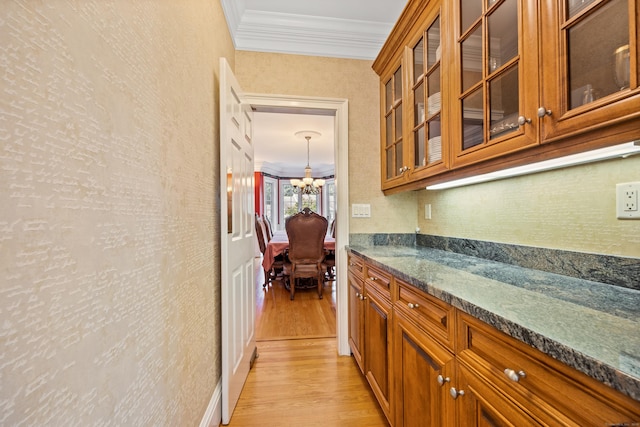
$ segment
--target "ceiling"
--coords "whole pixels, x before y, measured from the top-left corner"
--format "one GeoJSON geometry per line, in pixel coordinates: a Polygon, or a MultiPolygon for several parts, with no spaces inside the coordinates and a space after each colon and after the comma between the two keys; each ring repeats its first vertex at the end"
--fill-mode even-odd
{"type": "Polygon", "coordinates": [[[235,47],[239,50],[291,53],[318,56],[325,56],[374,60],[408,0],[323,0],[319,1],[305,0],[221,0],[222,5],[235,47]]]}
{"type": "MultiPolygon", "coordinates": [[[[222,5],[235,47],[240,50],[334,57],[367,60],[374,60],[408,0],[221,0],[222,5]]],[[[296,110],[259,110],[254,113],[254,140],[256,169],[279,176],[302,176],[307,162],[307,146],[305,138],[294,136],[297,131],[311,130],[322,133],[320,137],[312,137],[309,144],[310,162],[314,177],[333,175],[334,165],[334,143],[333,116],[319,115],[320,111],[296,110]]]]}

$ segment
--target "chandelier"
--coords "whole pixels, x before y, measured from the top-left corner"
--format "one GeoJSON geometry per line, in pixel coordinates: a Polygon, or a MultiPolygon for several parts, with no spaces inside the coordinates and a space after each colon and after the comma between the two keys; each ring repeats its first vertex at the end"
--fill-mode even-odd
{"type": "Polygon", "coordinates": [[[303,136],[307,142],[307,164],[305,168],[305,176],[301,179],[291,179],[290,182],[293,187],[293,192],[296,194],[300,193],[301,194],[315,195],[319,193],[321,188],[325,184],[325,179],[313,179],[311,176],[312,170],[309,164],[309,143],[312,136],[320,136],[320,133],[312,131],[301,131],[295,133],[295,136],[303,136]]]}

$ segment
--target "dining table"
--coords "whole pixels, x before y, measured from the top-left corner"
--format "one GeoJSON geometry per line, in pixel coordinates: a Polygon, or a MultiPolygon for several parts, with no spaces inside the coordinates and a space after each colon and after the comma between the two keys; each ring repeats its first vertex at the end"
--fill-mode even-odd
{"type": "MultiPolygon", "coordinates": [[[[279,230],[274,232],[273,236],[266,246],[265,252],[264,252],[262,265],[265,271],[270,271],[273,263],[276,257],[277,256],[285,252],[289,246],[289,242],[287,234],[285,230],[279,230]]],[[[324,240],[324,248],[328,251],[335,251],[335,238],[327,234],[324,240]]]]}

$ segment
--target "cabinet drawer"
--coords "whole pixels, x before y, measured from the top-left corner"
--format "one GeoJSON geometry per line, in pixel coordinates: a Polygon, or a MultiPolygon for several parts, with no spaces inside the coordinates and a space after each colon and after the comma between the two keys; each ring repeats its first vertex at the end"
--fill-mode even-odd
{"type": "Polygon", "coordinates": [[[353,255],[349,255],[348,262],[348,271],[355,276],[363,280],[364,280],[363,272],[364,268],[364,263],[362,259],[353,255]]]}
{"type": "Polygon", "coordinates": [[[396,279],[398,286],[398,298],[396,305],[404,314],[413,320],[448,349],[453,350],[454,342],[455,321],[454,308],[446,303],[417,289],[411,285],[396,279]]]}
{"type": "Polygon", "coordinates": [[[380,294],[390,300],[391,300],[391,275],[375,267],[367,265],[365,275],[365,279],[366,285],[368,289],[372,287],[376,289],[380,294]]]}
{"type": "MultiPolygon", "coordinates": [[[[633,400],[531,347],[464,313],[458,312],[457,320],[457,353],[460,362],[465,364],[510,398],[529,410],[545,424],[575,426],[601,426],[640,422],[640,405],[633,400]]],[[[466,385],[460,384],[461,389],[466,385]]]]}

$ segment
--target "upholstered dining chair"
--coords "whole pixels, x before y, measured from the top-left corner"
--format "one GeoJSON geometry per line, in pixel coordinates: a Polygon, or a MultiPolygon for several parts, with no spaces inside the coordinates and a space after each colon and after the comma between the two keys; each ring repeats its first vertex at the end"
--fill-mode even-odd
{"type": "MultiPolygon", "coordinates": [[[[256,234],[260,251],[264,257],[266,246],[269,240],[267,237],[267,233],[265,225],[262,218],[257,214],[255,214],[255,222],[256,234]]],[[[274,261],[270,270],[263,269],[265,281],[263,285],[263,288],[276,278],[278,272],[283,270],[283,263],[284,259],[281,255],[276,257],[274,261]]]]}
{"type": "Polygon", "coordinates": [[[263,215],[262,214],[262,219],[266,229],[267,242],[269,242],[273,237],[273,231],[271,223],[267,216],[263,215]]]}
{"type": "MultiPolygon", "coordinates": [[[[325,275],[325,281],[329,281],[334,280],[335,276],[335,250],[327,250],[326,253],[324,262],[326,266],[327,271],[325,275]]],[[[336,219],[333,219],[329,227],[329,232],[332,237],[335,238],[336,228],[336,219]]]]}
{"type": "Polygon", "coordinates": [[[326,272],[326,267],[323,262],[325,256],[324,241],[328,226],[328,220],[306,207],[302,211],[288,218],[285,223],[285,228],[289,239],[288,260],[284,264],[283,274],[290,288],[290,299],[294,300],[296,280],[302,278],[316,279],[318,284],[318,298],[323,299],[323,279],[326,272]]]}

